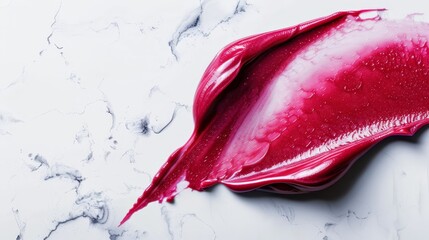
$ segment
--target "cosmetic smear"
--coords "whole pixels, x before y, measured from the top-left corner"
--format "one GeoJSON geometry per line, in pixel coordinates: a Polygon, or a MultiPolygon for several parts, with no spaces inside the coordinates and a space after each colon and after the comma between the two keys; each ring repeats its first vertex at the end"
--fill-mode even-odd
{"type": "Polygon", "coordinates": [[[187,143],[172,154],[156,175],[152,182],[123,219],[121,224],[128,220],[132,214],[154,201],[171,201],[179,191],[178,185],[201,190],[220,183],[235,191],[247,191],[258,189],[283,193],[302,193],[324,189],[338,180],[362,154],[381,140],[394,135],[412,135],[421,127],[429,122],[429,24],[408,18],[400,20],[385,20],[376,13],[371,17],[362,17],[373,10],[340,12],[288,28],[244,38],[225,47],[215,58],[205,72],[195,95],[194,108],[195,129],[187,143]]]}

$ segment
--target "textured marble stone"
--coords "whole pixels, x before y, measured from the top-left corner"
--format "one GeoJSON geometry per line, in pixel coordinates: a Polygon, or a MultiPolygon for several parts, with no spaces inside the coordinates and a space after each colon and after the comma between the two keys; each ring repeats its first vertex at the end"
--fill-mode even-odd
{"type": "MultiPolygon", "coordinates": [[[[192,102],[195,89],[204,70],[216,53],[229,42],[245,36],[284,27],[341,10],[388,7],[387,17],[402,17],[412,13],[425,13],[425,3],[409,2],[400,5],[384,1],[343,1],[339,4],[316,1],[233,0],[179,1],[93,0],[89,1],[53,0],[40,1],[0,0],[0,192],[0,239],[85,239],[316,239],[427,239],[429,218],[429,133],[427,127],[411,138],[395,138],[384,142],[362,157],[352,169],[339,183],[324,191],[300,196],[286,196],[256,192],[237,194],[219,186],[204,192],[183,191],[172,204],[152,204],[136,214],[124,226],[118,227],[119,222],[170,154],[187,140],[192,130],[192,102]]],[[[429,20],[428,15],[414,17],[429,20]]]]}

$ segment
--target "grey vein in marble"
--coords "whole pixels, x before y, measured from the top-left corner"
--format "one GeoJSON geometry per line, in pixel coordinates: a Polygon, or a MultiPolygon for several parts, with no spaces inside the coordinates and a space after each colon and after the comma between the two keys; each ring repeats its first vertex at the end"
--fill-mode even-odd
{"type": "Polygon", "coordinates": [[[172,39],[168,43],[170,47],[172,53],[176,60],[179,60],[179,56],[176,48],[182,39],[189,37],[199,34],[205,37],[209,36],[211,31],[220,25],[220,24],[227,23],[236,15],[246,11],[248,4],[245,0],[237,0],[232,12],[225,15],[217,14],[216,10],[221,11],[212,5],[216,5],[215,1],[211,0],[206,0],[201,2],[200,6],[190,13],[188,17],[182,22],[173,35],[172,39]],[[213,23],[211,18],[207,23],[207,18],[203,18],[208,14],[209,14],[216,19],[214,23],[213,23]],[[211,12],[214,11],[215,13],[211,12]]]}

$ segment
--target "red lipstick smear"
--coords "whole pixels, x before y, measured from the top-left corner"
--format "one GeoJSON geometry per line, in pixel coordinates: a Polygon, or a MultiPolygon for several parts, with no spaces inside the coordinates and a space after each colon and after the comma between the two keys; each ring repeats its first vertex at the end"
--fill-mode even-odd
{"type": "Polygon", "coordinates": [[[358,157],[381,140],[393,135],[412,135],[422,126],[429,122],[429,24],[407,19],[395,21],[382,19],[378,16],[365,19],[361,17],[362,11],[341,12],[292,27],[245,38],[227,46],[216,56],[204,74],[195,96],[194,108],[195,130],[187,143],[173,154],[159,171],[150,185],[121,222],[125,222],[134,213],[154,201],[171,201],[178,192],[177,185],[183,181],[192,189],[201,190],[220,183],[235,191],[245,191],[261,189],[283,193],[299,193],[320,190],[329,186],[341,177],[358,157]]]}

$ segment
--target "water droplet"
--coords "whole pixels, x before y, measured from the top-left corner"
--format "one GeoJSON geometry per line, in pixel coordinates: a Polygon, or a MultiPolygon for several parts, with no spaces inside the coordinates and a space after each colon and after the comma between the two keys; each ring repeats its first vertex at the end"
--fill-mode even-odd
{"type": "Polygon", "coordinates": [[[363,82],[359,80],[360,81],[356,81],[352,83],[349,83],[343,87],[344,91],[349,92],[355,92],[361,88],[363,83],[363,82]]]}
{"type": "Polygon", "coordinates": [[[313,49],[308,49],[310,50],[306,51],[303,57],[305,60],[309,60],[313,59],[316,55],[316,51],[313,49]]]}

